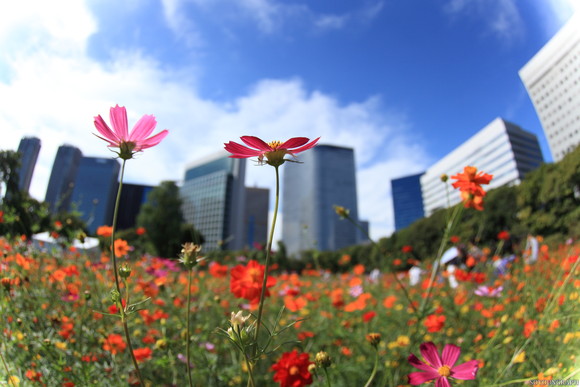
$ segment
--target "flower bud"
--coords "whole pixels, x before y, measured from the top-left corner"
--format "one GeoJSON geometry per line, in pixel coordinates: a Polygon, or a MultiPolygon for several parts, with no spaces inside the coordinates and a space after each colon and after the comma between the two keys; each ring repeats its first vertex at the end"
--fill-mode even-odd
{"type": "Polygon", "coordinates": [[[448,181],[449,177],[447,174],[442,174],[440,177],[441,181],[445,183],[446,182],[448,181]]]}
{"type": "Polygon", "coordinates": [[[120,293],[115,289],[112,289],[110,293],[110,298],[112,302],[116,304],[116,303],[120,301],[121,297],[120,293]]]}
{"type": "Polygon", "coordinates": [[[341,219],[347,218],[349,215],[350,211],[344,207],[342,206],[335,205],[333,206],[336,213],[341,219]]]}
{"type": "Polygon", "coordinates": [[[329,368],[332,363],[332,361],[328,353],[324,351],[321,351],[316,354],[315,361],[315,363],[318,368],[329,368]]]}
{"type": "Polygon", "coordinates": [[[370,333],[366,335],[366,339],[373,347],[377,348],[377,347],[381,340],[381,334],[377,333],[370,333]]]}
{"type": "Polygon", "coordinates": [[[120,274],[121,278],[126,279],[130,276],[131,272],[132,271],[130,267],[126,265],[122,265],[119,269],[119,276],[120,274]]]}
{"type": "Polygon", "coordinates": [[[182,262],[187,269],[191,270],[202,258],[198,258],[199,253],[201,249],[201,246],[188,242],[182,246],[180,262],[182,262]]]}

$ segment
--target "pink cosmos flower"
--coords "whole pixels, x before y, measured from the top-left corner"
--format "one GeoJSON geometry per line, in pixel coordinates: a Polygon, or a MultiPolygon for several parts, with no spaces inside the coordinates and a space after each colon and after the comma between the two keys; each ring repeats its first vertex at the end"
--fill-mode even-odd
{"type": "Polygon", "coordinates": [[[475,379],[478,368],[478,361],[474,360],[455,366],[461,351],[459,347],[452,344],[447,344],[444,348],[440,357],[434,342],[427,342],[420,345],[420,350],[422,355],[426,362],[422,362],[412,353],[408,358],[409,363],[414,367],[425,372],[413,372],[408,375],[408,383],[412,385],[419,385],[435,379],[435,387],[450,387],[451,385],[448,378],[452,378],[464,380],[470,380],[475,379]]]}
{"type": "Polygon", "coordinates": [[[476,295],[484,297],[498,297],[500,296],[503,289],[502,285],[497,287],[497,288],[481,285],[474,292],[476,295]]]}
{"type": "Polygon", "coordinates": [[[247,158],[257,156],[260,164],[266,163],[276,167],[278,167],[286,161],[296,161],[283,158],[288,154],[295,158],[296,154],[304,151],[310,149],[315,146],[319,138],[309,142],[309,138],[299,137],[292,138],[284,142],[274,141],[267,143],[259,138],[252,136],[242,136],[241,139],[248,147],[232,141],[225,143],[225,150],[232,153],[231,158],[247,158]]]}
{"type": "Polygon", "coordinates": [[[100,115],[94,118],[94,125],[101,135],[96,136],[109,143],[108,147],[119,148],[118,156],[125,160],[132,158],[133,154],[147,148],[153,147],[161,142],[169,132],[164,130],[154,136],[147,138],[155,128],[157,123],[153,115],[144,115],[135,125],[129,134],[128,129],[127,113],[125,107],[116,106],[110,109],[110,120],[113,128],[112,131],[100,115]]]}

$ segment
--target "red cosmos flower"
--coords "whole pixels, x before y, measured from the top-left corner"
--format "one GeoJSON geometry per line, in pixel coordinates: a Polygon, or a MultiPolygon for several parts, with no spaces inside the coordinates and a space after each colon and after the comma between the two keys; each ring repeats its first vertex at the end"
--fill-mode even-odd
{"type": "Polygon", "coordinates": [[[428,332],[432,332],[431,333],[440,331],[443,327],[445,323],[446,317],[443,315],[430,314],[432,315],[427,316],[426,320],[424,322],[425,327],[426,327],[428,332]]]}
{"type": "Polygon", "coordinates": [[[140,362],[150,359],[153,351],[148,347],[144,347],[146,348],[137,348],[133,350],[133,352],[137,361],[138,362],[140,362]]]}
{"type": "Polygon", "coordinates": [[[479,360],[472,360],[462,364],[455,366],[461,352],[459,347],[452,344],[447,344],[444,348],[440,356],[436,347],[432,342],[427,342],[420,345],[420,350],[422,355],[426,362],[422,362],[413,354],[409,355],[408,360],[412,366],[425,372],[413,372],[408,375],[408,382],[412,385],[419,385],[435,379],[435,387],[450,387],[449,377],[462,380],[474,380],[479,367],[479,360]]]}
{"type": "Polygon", "coordinates": [[[118,353],[122,353],[126,349],[126,345],[127,345],[124,341],[122,336],[117,334],[110,334],[105,340],[103,345],[103,349],[110,352],[114,355],[118,353]]]}
{"type": "Polygon", "coordinates": [[[225,143],[225,150],[232,153],[231,158],[247,158],[257,156],[260,164],[268,164],[277,167],[281,165],[286,161],[296,161],[284,158],[287,154],[295,158],[295,154],[308,150],[315,146],[319,139],[318,138],[310,142],[308,138],[302,137],[298,137],[292,138],[284,142],[274,141],[267,143],[259,138],[252,136],[242,136],[241,139],[248,147],[232,141],[225,143]]]}
{"type": "Polygon", "coordinates": [[[129,135],[128,128],[127,113],[125,107],[117,106],[110,108],[110,120],[113,128],[112,131],[99,114],[94,120],[94,124],[101,136],[96,136],[109,143],[108,147],[119,148],[118,156],[125,160],[132,158],[134,153],[141,151],[144,149],[152,147],[160,143],[167,135],[168,131],[164,130],[154,136],[146,138],[152,133],[156,126],[157,122],[153,115],[144,115],[135,125],[129,135]]]}
{"type": "Polygon", "coordinates": [[[300,387],[312,384],[312,376],[308,370],[308,366],[314,362],[309,361],[309,355],[306,353],[299,354],[295,349],[294,351],[284,353],[279,361],[272,366],[272,370],[276,372],[273,378],[274,381],[280,383],[280,387],[300,387]]]}
{"type": "Polygon", "coordinates": [[[211,262],[209,266],[209,273],[215,278],[222,278],[227,276],[228,268],[228,266],[219,264],[220,263],[215,262],[211,262]]]}
{"type": "Polygon", "coordinates": [[[143,227],[138,227],[135,231],[137,235],[144,235],[146,233],[146,229],[143,227]]]}
{"type": "Polygon", "coordinates": [[[494,176],[481,172],[477,173],[477,168],[470,166],[466,166],[463,173],[459,173],[451,177],[458,180],[451,185],[455,188],[459,188],[461,192],[461,197],[464,202],[465,209],[471,207],[477,210],[483,210],[483,197],[487,194],[480,185],[489,183],[494,176]]]}
{"type": "Polygon", "coordinates": [[[370,311],[366,313],[362,316],[364,322],[368,322],[372,320],[376,315],[376,312],[374,311],[370,311]]]}
{"type": "Polygon", "coordinates": [[[497,238],[500,240],[509,240],[510,236],[509,232],[504,230],[497,234],[497,238]]]}
{"type": "Polygon", "coordinates": [[[401,250],[404,253],[411,253],[413,251],[413,247],[409,245],[404,245],[401,250]]]}
{"type": "MultiPolygon", "coordinates": [[[[254,260],[250,260],[246,266],[239,265],[231,269],[230,274],[230,289],[234,296],[248,300],[252,304],[259,302],[264,274],[265,267],[254,260]]],[[[265,295],[268,296],[270,294],[268,289],[276,284],[276,278],[268,276],[267,278],[265,295]]]]}

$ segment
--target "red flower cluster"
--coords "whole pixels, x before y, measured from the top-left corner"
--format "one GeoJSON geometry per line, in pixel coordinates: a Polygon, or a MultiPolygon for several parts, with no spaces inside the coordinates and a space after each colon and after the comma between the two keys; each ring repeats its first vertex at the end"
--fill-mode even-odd
{"type": "Polygon", "coordinates": [[[483,211],[483,197],[487,194],[480,185],[489,183],[494,176],[481,172],[477,173],[477,168],[470,166],[466,166],[463,173],[458,173],[451,178],[458,180],[451,185],[455,188],[459,188],[461,192],[461,196],[464,203],[465,208],[471,207],[477,210],[483,211]]]}
{"type": "MultiPolygon", "coordinates": [[[[230,290],[236,297],[245,299],[254,304],[259,302],[261,293],[265,267],[254,260],[250,260],[246,266],[239,265],[231,269],[230,290]]],[[[266,284],[266,297],[270,294],[268,289],[276,284],[276,280],[274,277],[268,276],[266,284]]]]}
{"type": "Polygon", "coordinates": [[[114,334],[109,334],[105,341],[103,345],[103,349],[110,352],[114,355],[118,353],[121,353],[125,351],[127,345],[123,339],[122,335],[114,334]]]}
{"type": "Polygon", "coordinates": [[[276,372],[272,380],[279,383],[281,387],[300,387],[312,384],[312,376],[308,370],[309,365],[312,364],[307,353],[303,353],[299,354],[295,349],[294,351],[284,353],[279,361],[272,366],[272,370],[276,372]]]}

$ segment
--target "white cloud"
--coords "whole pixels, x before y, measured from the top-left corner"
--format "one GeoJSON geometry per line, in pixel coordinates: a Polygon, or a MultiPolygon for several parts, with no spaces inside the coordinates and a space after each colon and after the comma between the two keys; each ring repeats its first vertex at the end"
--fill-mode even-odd
{"type": "MultiPolygon", "coordinates": [[[[181,180],[186,164],[222,148],[223,143],[249,134],[272,140],[298,136],[321,137],[323,143],[354,147],[358,168],[358,187],[361,218],[370,220],[373,237],[385,235],[392,230],[389,177],[418,171],[428,163],[423,147],[416,145],[409,131],[411,127],[397,116],[386,112],[379,97],[372,97],[364,101],[341,104],[333,97],[318,91],[310,91],[299,79],[261,80],[245,95],[226,103],[220,103],[200,98],[193,86],[194,80],[184,81],[182,73],[171,72],[138,52],[116,52],[110,62],[100,63],[88,57],[82,48],[87,43],[79,39],[76,50],[60,50],[75,30],[64,33],[51,29],[53,18],[39,24],[37,33],[50,43],[41,49],[16,51],[2,58],[0,65],[10,69],[10,78],[0,82],[0,100],[4,101],[0,113],[4,149],[16,149],[21,137],[33,135],[41,138],[42,146],[31,188],[33,196],[43,199],[57,148],[64,143],[79,147],[86,156],[113,157],[104,142],[94,136],[93,117],[100,113],[108,121],[108,108],[118,103],[127,107],[131,125],[144,114],[154,114],[159,124],[158,130],[168,128],[171,134],[158,146],[147,150],[127,164],[125,182],[155,184],[163,180],[181,180]]],[[[266,166],[254,167],[250,161],[247,170],[247,184],[270,188],[273,196],[274,178],[273,169],[266,166]]],[[[22,25],[15,25],[13,29],[4,29],[4,36],[9,36],[22,25]]],[[[86,9],[79,8],[76,12],[86,16],[86,9]]]]}
{"type": "Polygon", "coordinates": [[[465,14],[470,15],[474,15],[478,18],[483,19],[487,28],[486,33],[491,34],[498,38],[503,43],[509,44],[524,37],[525,31],[523,20],[518,9],[516,0],[496,0],[492,1],[486,0],[450,0],[445,6],[444,10],[454,17],[464,17],[465,14]]]}

